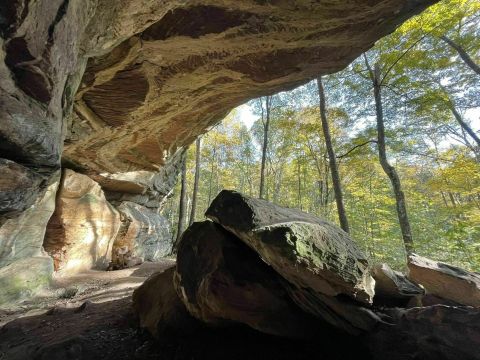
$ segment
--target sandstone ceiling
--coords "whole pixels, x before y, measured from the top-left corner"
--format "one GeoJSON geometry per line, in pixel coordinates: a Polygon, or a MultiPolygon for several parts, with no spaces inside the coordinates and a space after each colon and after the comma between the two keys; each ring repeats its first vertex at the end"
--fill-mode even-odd
{"type": "Polygon", "coordinates": [[[155,1],[117,1],[109,9],[110,2],[100,1],[96,13],[101,9],[106,22],[112,21],[112,25],[106,28],[102,27],[105,23],[94,16],[87,27],[83,45],[90,57],[74,101],[73,112],[69,118],[63,158],[65,163],[85,171],[112,173],[139,170],[158,170],[176,150],[190,143],[235,107],[252,98],[276,92],[297,86],[320,74],[332,73],[341,69],[407,18],[420,11],[433,1],[378,0],[334,1],[292,1],[286,0],[258,1],[164,1],[161,6],[155,1]]]}

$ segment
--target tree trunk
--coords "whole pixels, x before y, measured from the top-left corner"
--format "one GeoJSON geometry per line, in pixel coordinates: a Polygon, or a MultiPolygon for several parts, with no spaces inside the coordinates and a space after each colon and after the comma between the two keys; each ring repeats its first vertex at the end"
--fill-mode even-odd
{"type": "Polygon", "coordinates": [[[201,146],[201,140],[199,136],[196,140],[196,152],[195,173],[192,198],[191,213],[189,222],[190,226],[195,220],[197,200],[199,183],[200,173],[200,168],[201,146]]]}
{"type": "Polygon", "coordinates": [[[373,81],[376,111],[378,144],[379,157],[380,163],[384,171],[390,179],[396,199],[396,208],[405,248],[407,255],[414,252],[414,247],[409,220],[407,213],[405,197],[401,185],[400,179],[394,167],[389,164],[386,153],[385,136],[381,90],[381,86],[380,67],[376,63],[372,79],[373,81]]]}
{"type": "Polygon", "coordinates": [[[449,107],[456,120],[465,132],[469,134],[471,138],[475,141],[478,147],[480,147],[480,138],[470,126],[464,121],[463,121],[462,117],[451,100],[450,99],[449,107]]]}
{"type": "MultiPolygon", "coordinates": [[[[268,135],[270,119],[270,107],[271,97],[267,96],[265,102],[266,118],[264,121],[262,113],[262,119],[264,128],[263,135],[263,142],[262,153],[261,166],[260,183],[259,198],[264,199],[265,176],[266,160],[268,141],[268,135]]],[[[263,108],[263,103],[262,106],[263,108]]]]}
{"type": "Polygon", "coordinates": [[[345,232],[349,233],[349,226],[345,208],[344,205],[340,177],[336,160],[336,155],[333,146],[328,121],[326,115],[326,102],[322,78],[318,76],[317,83],[319,98],[319,104],[322,127],[329,160],[330,169],[333,185],[337,209],[340,225],[345,232]]]}
{"type": "Polygon", "coordinates": [[[186,219],[186,186],[187,188],[186,179],[187,170],[186,161],[186,156],[184,156],[183,162],[181,170],[181,188],[179,204],[179,211],[177,232],[177,236],[175,244],[175,250],[183,233],[185,229],[186,219]]]}
{"type": "Polygon", "coordinates": [[[215,145],[212,152],[212,156],[211,169],[209,179],[209,184],[208,201],[208,205],[210,205],[212,193],[212,184],[213,174],[216,157],[216,143],[215,145]]]}
{"type": "Polygon", "coordinates": [[[464,62],[468,66],[478,75],[480,75],[480,66],[473,61],[473,60],[465,50],[458,44],[444,35],[440,37],[441,39],[455,50],[456,50],[459,55],[464,62]]]}

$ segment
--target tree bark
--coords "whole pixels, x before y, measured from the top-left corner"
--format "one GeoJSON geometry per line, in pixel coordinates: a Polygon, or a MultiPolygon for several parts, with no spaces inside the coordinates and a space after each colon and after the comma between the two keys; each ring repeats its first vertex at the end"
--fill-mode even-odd
{"type": "Polygon", "coordinates": [[[333,146],[328,122],[326,114],[326,102],[322,78],[318,76],[317,83],[319,98],[319,103],[321,122],[326,146],[329,159],[329,164],[333,185],[337,209],[340,225],[345,232],[349,233],[349,225],[343,201],[343,196],[340,177],[336,160],[336,155],[333,146]]]}
{"type": "Polygon", "coordinates": [[[186,161],[186,156],[184,156],[181,171],[181,188],[179,204],[179,214],[178,219],[177,236],[175,244],[175,248],[176,248],[183,233],[185,229],[186,219],[186,186],[187,188],[186,179],[187,170],[186,161]]]}
{"type": "MultiPolygon", "coordinates": [[[[263,110],[262,113],[262,118],[264,130],[263,133],[263,142],[262,153],[261,166],[260,183],[259,198],[264,199],[265,176],[266,160],[268,141],[268,135],[270,120],[270,107],[271,97],[267,96],[265,101],[266,119],[263,119],[263,110]]],[[[262,106],[263,109],[263,103],[262,106]]]]}
{"type": "Polygon", "coordinates": [[[196,152],[195,173],[193,191],[192,197],[192,201],[190,217],[189,224],[191,225],[195,220],[197,200],[200,174],[200,168],[201,146],[201,139],[199,136],[196,140],[196,152]]]}
{"type": "Polygon", "coordinates": [[[406,207],[406,203],[404,194],[402,190],[400,179],[394,167],[390,165],[387,159],[385,140],[385,133],[382,102],[380,68],[376,63],[372,76],[376,110],[378,145],[379,157],[380,163],[384,171],[390,179],[396,199],[396,209],[400,226],[405,249],[407,254],[408,255],[414,252],[414,245],[406,207]]]}
{"type": "Polygon", "coordinates": [[[474,62],[472,58],[469,55],[460,45],[456,43],[445,35],[444,35],[440,37],[440,38],[457,52],[461,58],[465,63],[468,66],[478,75],[480,75],[480,66],[474,62]]]}

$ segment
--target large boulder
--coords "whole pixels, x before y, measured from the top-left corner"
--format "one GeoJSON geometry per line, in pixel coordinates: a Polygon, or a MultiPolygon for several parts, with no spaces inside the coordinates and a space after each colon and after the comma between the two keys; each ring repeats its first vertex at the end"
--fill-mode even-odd
{"type": "Polygon", "coordinates": [[[113,244],[120,228],[120,213],[106,201],[102,190],[99,185],[87,176],[75,172],[66,168],[63,173],[61,186],[58,193],[55,211],[48,225],[44,243],[45,250],[53,257],[56,271],[60,274],[69,274],[92,268],[101,269],[106,269],[111,260],[113,244]]]}
{"type": "Polygon", "coordinates": [[[413,299],[421,297],[425,293],[424,289],[411,281],[402,273],[391,269],[387,264],[378,264],[372,268],[371,274],[375,280],[375,292],[374,303],[377,305],[382,305],[393,306],[397,305],[404,306],[413,299]]]}
{"type": "Polygon", "coordinates": [[[162,272],[156,273],[151,276],[138,288],[134,292],[132,298],[134,311],[139,319],[140,327],[148,330],[154,337],[159,338],[167,335],[171,336],[188,334],[194,330],[198,325],[197,321],[189,314],[185,306],[178,296],[174,287],[173,281],[173,277],[175,270],[175,263],[172,266],[162,272]]]}
{"type": "Polygon", "coordinates": [[[311,335],[315,323],[312,318],[298,308],[290,298],[283,285],[284,281],[275,271],[261,260],[256,253],[243,244],[236,236],[228,232],[213,222],[206,221],[192,224],[184,233],[178,246],[177,263],[177,270],[175,274],[175,285],[180,296],[191,314],[206,323],[214,325],[226,325],[232,322],[245,324],[264,333],[283,336],[298,337],[311,335]]]}
{"type": "Polygon", "coordinates": [[[424,286],[428,293],[460,304],[480,307],[480,274],[466,271],[462,269],[445,263],[439,262],[413,254],[408,259],[408,277],[415,282],[424,286]]]}
{"type": "Polygon", "coordinates": [[[205,215],[237,236],[260,255],[262,259],[293,285],[294,298],[308,311],[347,331],[355,332],[354,329],[366,330],[375,325],[375,316],[365,309],[359,311],[360,307],[338,300],[345,296],[356,302],[367,305],[371,303],[374,295],[374,281],[369,272],[367,259],[348,235],[335,225],[311,215],[294,209],[283,208],[263,200],[251,198],[234,191],[223,190],[213,201],[205,215]],[[347,315],[352,312],[356,315],[352,318],[347,315]]]}
{"type": "Polygon", "coordinates": [[[172,253],[172,239],[168,222],[164,217],[153,211],[138,204],[130,202],[123,202],[117,209],[121,214],[122,225],[113,245],[113,254],[118,253],[118,249],[124,248],[128,249],[131,258],[138,258],[144,261],[155,261],[172,253]]]}

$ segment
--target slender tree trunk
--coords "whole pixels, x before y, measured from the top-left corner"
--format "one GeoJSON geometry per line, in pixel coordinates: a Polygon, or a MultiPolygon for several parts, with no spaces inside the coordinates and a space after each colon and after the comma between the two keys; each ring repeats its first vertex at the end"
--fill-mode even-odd
{"type": "Polygon", "coordinates": [[[298,189],[297,195],[298,203],[298,207],[301,211],[302,209],[302,204],[301,185],[301,179],[300,162],[298,158],[297,161],[297,171],[298,189]]]}
{"type": "Polygon", "coordinates": [[[465,122],[453,103],[454,102],[450,101],[449,107],[456,120],[465,132],[469,134],[471,138],[475,141],[478,147],[480,147],[480,138],[470,126],[465,122]]]}
{"type": "Polygon", "coordinates": [[[414,245],[406,207],[406,203],[404,194],[402,190],[400,179],[394,167],[390,165],[387,159],[385,140],[385,133],[383,113],[383,107],[382,105],[380,67],[376,63],[373,75],[373,81],[376,111],[378,144],[379,157],[380,163],[384,171],[390,179],[396,199],[396,208],[405,248],[407,255],[414,252],[414,245]]]}
{"type": "Polygon", "coordinates": [[[464,62],[468,66],[478,75],[480,75],[480,66],[473,61],[473,60],[465,50],[458,44],[444,35],[440,37],[441,39],[455,50],[456,50],[459,55],[464,62]]]}
{"type": "Polygon", "coordinates": [[[186,162],[186,158],[184,155],[181,171],[181,188],[179,204],[179,211],[178,220],[177,235],[175,247],[177,246],[181,237],[185,229],[186,219],[186,189],[187,185],[186,181],[187,169],[186,162]]]}
{"type": "Polygon", "coordinates": [[[199,183],[200,173],[200,168],[201,146],[201,139],[199,136],[196,140],[196,152],[195,173],[193,190],[192,199],[191,211],[189,223],[191,225],[195,220],[197,200],[199,183]]]}
{"type": "Polygon", "coordinates": [[[209,179],[209,184],[208,201],[208,205],[210,205],[211,198],[212,194],[212,186],[213,174],[216,157],[216,149],[215,145],[212,152],[212,156],[211,169],[209,179]]]}
{"type": "Polygon", "coordinates": [[[326,115],[326,102],[322,78],[318,76],[317,83],[319,98],[319,104],[322,127],[329,159],[329,164],[333,185],[337,209],[340,225],[345,232],[349,233],[349,225],[343,201],[343,197],[340,177],[336,160],[336,155],[333,146],[328,121],[326,115]]]}
{"type": "MultiPolygon", "coordinates": [[[[267,96],[265,102],[266,118],[264,121],[262,113],[262,119],[264,128],[263,135],[263,142],[262,153],[261,166],[260,183],[259,198],[264,199],[265,176],[266,160],[268,141],[268,135],[270,119],[270,107],[271,97],[267,96]]],[[[262,106],[263,108],[263,103],[262,106]]]]}

